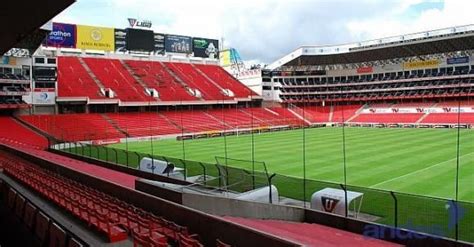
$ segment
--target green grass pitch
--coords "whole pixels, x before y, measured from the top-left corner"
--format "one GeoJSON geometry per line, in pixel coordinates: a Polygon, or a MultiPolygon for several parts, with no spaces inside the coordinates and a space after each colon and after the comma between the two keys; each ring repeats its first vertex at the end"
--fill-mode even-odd
{"type": "MultiPolygon", "coordinates": [[[[347,183],[351,185],[451,199],[455,197],[455,186],[457,154],[457,129],[399,129],[345,128],[346,142],[345,146],[347,183]]],[[[251,160],[253,155],[255,160],[265,162],[269,172],[303,178],[303,154],[306,162],[306,178],[339,183],[343,182],[343,149],[342,128],[311,128],[305,130],[305,152],[303,152],[303,129],[296,130],[264,133],[260,134],[232,136],[213,138],[190,140],[184,141],[184,153],[183,142],[174,140],[162,140],[153,142],[153,152],[149,141],[128,143],[128,150],[210,163],[215,163],[215,156],[225,156],[236,159],[251,160]]],[[[474,130],[460,130],[459,173],[459,200],[474,202],[474,130]]],[[[111,147],[125,149],[127,144],[118,144],[111,147]]]]}
{"type": "MultiPolygon", "coordinates": [[[[459,160],[457,160],[457,129],[362,128],[348,127],[345,130],[345,145],[343,145],[342,128],[313,128],[263,133],[180,141],[173,139],[155,141],[133,142],[110,145],[110,147],[137,152],[215,164],[215,156],[224,156],[235,159],[265,162],[269,172],[278,174],[273,182],[278,188],[281,195],[298,199],[303,199],[303,159],[306,167],[306,201],[316,191],[325,187],[336,187],[344,181],[344,150],[345,156],[348,189],[365,193],[362,212],[380,217],[377,222],[393,226],[397,222],[399,226],[453,238],[454,230],[448,228],[449,216],[447,202],[455,198],[456,166],[459,161],[459,201],[465,212],[459,223],[459,235],[462,240],[474,242],[474,155],[474,130],[460,129],[459,160]],[[398,220],[396,221],[394,200],[388,191],[396,192],[398,203],[398,220]],[[335,183],[331,184],[317,181],[323,181],[335,183]]],[[[124,164],[124,157],[119,153],[118,163],[124,164]]],[[[139,161],[130,157],[130,164],[137,164],[139,161]]],[[[250,169],[248,161],[241,169],[250,169]]],[[[104,159],[103,154],[98,152],[99,158],[104,159]]],[[[257,166],[256,170],[261,170],[261,166],[257,166]]],[[[232,166],[240,166],[237,162],[232,166]]]]}

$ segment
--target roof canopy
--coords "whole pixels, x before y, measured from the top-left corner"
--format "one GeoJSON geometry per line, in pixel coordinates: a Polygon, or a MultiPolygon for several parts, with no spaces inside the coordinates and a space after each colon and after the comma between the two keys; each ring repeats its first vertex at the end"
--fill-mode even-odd
{"type": "Polygon", "coordinates": [[[0,16],[0,54],[3,54],[11,48],[15,46],[29,36],[37,31],[42,26],[63,10],[76,1],[74,0],[44,0],[40,1],[22,0],[17,0],[13,1],[4,1],[2,4],[2,13],[0,16]]]}
{"type": "Polygon", "coordinates": [[[474,25],[455,27],[392,37],[356,43],[330,46],[302,46],[289,54],[269,65],[270,70],[283,66],[328,65],[359,63],[378,60],[383,60],[432,54],[474,49],[474,25]]]}

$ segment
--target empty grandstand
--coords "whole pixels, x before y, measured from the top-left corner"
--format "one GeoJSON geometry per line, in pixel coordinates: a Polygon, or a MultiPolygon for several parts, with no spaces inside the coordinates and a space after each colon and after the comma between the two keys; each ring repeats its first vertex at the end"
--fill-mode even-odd
{"type": "MultiPolygon", "coordinates": [[[[462,26],[341,45],[300,47],[265,68],[242,71],[243,63],[221,67],[217,53],[236,49],[222,49],[219,40],[153,32],[150,21],[131,19],[129,27],[97,27],[66,23],[29,23],[29,30],[36,30],[26,43],[0,44],[0,51],[12,49],[3,55],[0,70],[0,230],[0,245],[4,246],[219,246],[467,246],[474,242],[474,198],[472,161],[474,114],[474,25],[462,26]]],[[[51,4],[58,11],[72,2],[63,0],[51,4]]],[[[44,18],[51,19],[54,14],[46,11],[44,18]]]]}

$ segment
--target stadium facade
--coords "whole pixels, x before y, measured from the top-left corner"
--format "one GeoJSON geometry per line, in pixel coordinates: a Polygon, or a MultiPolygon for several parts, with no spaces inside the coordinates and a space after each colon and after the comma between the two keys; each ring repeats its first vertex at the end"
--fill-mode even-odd
{"type": "Polygon", "coordinates": [[[269,65],[267,71],[262,71],[266,79],[264,94],[265,98],[287,103],[316,102],[372,102],[395,101],[399,99],[420,99],[442,101],[451,97],[472,96],[472,89],[469,83],[470,74],[474,73],[472,65],[473,33],[473,26],[462,26],[391,37],[350,44],[327,46],[304,46],[299,48],[269,65]]]}

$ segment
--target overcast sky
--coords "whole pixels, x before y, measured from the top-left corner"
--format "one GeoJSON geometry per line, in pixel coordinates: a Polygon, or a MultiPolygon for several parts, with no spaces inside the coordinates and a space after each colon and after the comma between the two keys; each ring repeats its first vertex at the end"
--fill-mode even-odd
{"type": "Polygon", "coordinates": [[[441,1],[403,0],[278,0],[82,0],[78,1],[55,18],[54,21],[81,24],[123,28],[128,25],[127,18],[130,17],[151,20],[155,31],[160,32],[220,39],[224,39],[224,46],[236,48],[244,60],[256,62],[270,63],[303,45],[320,45],[348,43],[420,31],[430,30],[458,25],[474,24],[474,0],[447,0],[441,1]]]}

